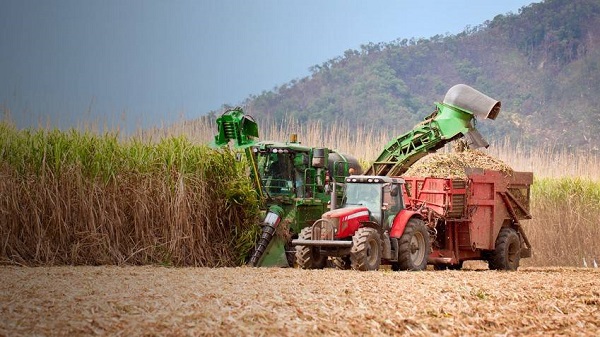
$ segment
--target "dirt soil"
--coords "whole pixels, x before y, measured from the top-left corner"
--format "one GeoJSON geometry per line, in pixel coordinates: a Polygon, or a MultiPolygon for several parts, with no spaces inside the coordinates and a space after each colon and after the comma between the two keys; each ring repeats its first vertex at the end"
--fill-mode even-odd
{"type": "Polygon", "coordinates": [[[524,268],[516,272],[498,272],[486,270],[395,272],[388,270],[369,272],[326,270],[307,271],[298,269],[233,268],[95,267],[43,267],[33,268],[0,266],[0,336],[74,336],[103,335],[142,336],[338,336],[371,335],[463,336],[468,335],[488,336],[547,335],[600,336],[600,269],[552,269],[524,268]]]}

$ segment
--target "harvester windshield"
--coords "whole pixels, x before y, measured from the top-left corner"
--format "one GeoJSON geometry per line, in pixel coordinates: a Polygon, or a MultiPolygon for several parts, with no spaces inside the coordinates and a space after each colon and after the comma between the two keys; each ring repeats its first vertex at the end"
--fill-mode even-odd
{"type": "Polygon", "coordinates": [[[294,170],[292,158],[293,155],[289,153],[276,153],[258,152],[257,155],[259,171],[263,185],[269,195],[273,196],[278,195],[286,195],[294,192],[294,170]]]}

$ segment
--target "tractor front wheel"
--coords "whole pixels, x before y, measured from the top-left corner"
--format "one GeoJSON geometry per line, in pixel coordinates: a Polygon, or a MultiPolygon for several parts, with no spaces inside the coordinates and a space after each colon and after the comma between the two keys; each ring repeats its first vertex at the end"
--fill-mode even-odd
{"type": "Polygon", "coordinates": [[[521,247],[521,241],[519,236],[513,228],[505,227],[500,230],[495,243],[495,249],[491,253],[488,263],[489,269],[494,270],[506,270],[515,271],[519,267],[521,247]]]}
{"type": "Polygon", "coordinates": [[[399,246],[397,269],[402,270],[418,271],[426,269],[428,256],[431,250],[429,234],[427,227],[422,219],[412,218],[408,222],[403,233],[398,242],[399,246]]]}
{"type": "Polygon", "coordinates": [[[382,248],[380,235],[376,229],[363,227],[364,228],[359,228],[353,237],[353,245],[351,249],[350,261],[352,269],[363,271],[378,270],[381,262],[382,248]]]}
{"type": "Polygon", "coordinates": [[[333,257],[332,259],[332,263],[335,267],[336,269],[345,270],[350,269],[351,267],[351,262],[349,257],[347,256],[343,257],[333,257]]]}
{"type": "MultiPolygon", "coordinates": [[[[323,269],[327,262],[327,255],[320,255],[320,250],[318,247],[314,247],[299,245],[295,246],[295,259],[298,266],[303,269],[323,269]]],[[[302,229],[299,235],[299,239],[310,240],[312,239],[312,227],[307,227],[302,229]]]]}

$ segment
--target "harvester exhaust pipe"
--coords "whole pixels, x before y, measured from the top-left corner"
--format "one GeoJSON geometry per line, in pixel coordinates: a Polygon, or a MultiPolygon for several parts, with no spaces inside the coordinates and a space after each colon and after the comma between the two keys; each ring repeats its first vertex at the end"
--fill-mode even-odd
{"type": "Polygon", "coordinates": [[[501,102],[494,99],[465,84],[457,84],[449,89],[444,98],[443,103],[454,106],[471,113],[477,117],[481,117],[494,120],[500,112],[501,102]]]}

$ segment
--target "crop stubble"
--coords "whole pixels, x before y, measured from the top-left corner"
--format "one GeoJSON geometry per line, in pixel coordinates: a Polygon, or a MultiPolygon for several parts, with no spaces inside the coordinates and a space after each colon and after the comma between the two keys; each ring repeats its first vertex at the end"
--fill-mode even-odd
{"type": "Polygon", "coordinates": [[[236,268],[168,268],[147,266],[139,267],[48,267],[26,268],[4,266],[0,272],[0,335],[102,335],[243,336],[274,335],[278,336],[351,335],[438,335],[447,336],[470,335],[541,335],[556,334],[593,336],[600,334],[600,269],[525,268],[517,272],[500,272],[481,270],[405,272],[380,271],[366,272],[326,270],[274,269],[240,267],[236,268]]]}

